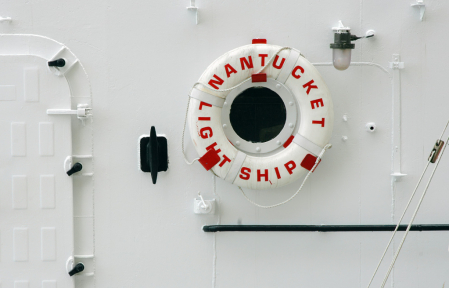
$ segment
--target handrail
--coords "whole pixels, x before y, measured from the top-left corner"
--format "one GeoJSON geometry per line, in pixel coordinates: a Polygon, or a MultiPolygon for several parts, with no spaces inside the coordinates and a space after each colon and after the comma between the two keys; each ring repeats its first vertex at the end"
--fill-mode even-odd
{"type": "MultiPolygon", "coordinates": [[[[389,225],[211,225],[203,226],[203,231],[206,232],[370,232],[393,231],[395,230],[396,225],[387,224],[389,225]]],[[[410,231],[449,231],[449,224],[416,224],[411,226],[410,231]]],[[[407,229],[407,225],[400,225],[397,231],[404,231],[407,229]]]]}

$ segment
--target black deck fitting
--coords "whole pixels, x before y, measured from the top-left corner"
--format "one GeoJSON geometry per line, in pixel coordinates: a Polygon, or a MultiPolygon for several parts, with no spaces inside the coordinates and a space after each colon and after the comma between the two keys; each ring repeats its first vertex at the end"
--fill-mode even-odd
{"type": "Polygon", "coordinates": [[[69,275],[72,276],[83,271],[84,271],[84,264],[80,262],[81,263],[76,264],[73,269],[69,272],[69,275]]]}
{"type": "MultiPolygon", "coordinates": [[[[394,231],[396,225],[207,225],[209,226],[203,226],[203,232],[371,232],[390,231],[394,231]]],[[[449,231],[449,224],[416,224],[411,226],[410,231],[449,231]]],[[[408,225],[400,225],[397,231],[405,231],[408,225]]]]}
{"type": "Polygon", "coordinates": [[[66,63],[64,59],[62,58],[59,59],[51,61],[48,62],[48,66],[53,67],[64,67],[66,63]]]}
{"type": "Polygon", "coordinates": [[[158,172],[167,171],[168,167],[168,160],[167,137],[157,136],[156,131],[154,126],[152,126],[150,132],[150,137],[144,137],[140,139],[140,164],[142,172],[150,172],[151,174],[153,184],[156,184],[158,172]]]}
{"type": "Polygon", "coordinates": [[[83,166],[82,165],[82,164],[78,162],[74,164],[71,169],[66,172],[68,176],[70,176],[75,173],[81,171],[83,166]]]}

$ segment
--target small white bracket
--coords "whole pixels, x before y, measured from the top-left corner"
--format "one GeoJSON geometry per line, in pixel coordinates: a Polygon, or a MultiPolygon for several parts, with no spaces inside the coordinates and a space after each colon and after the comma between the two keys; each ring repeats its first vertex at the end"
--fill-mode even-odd
{"type": "Polygon", "coordinates": [[[401,178],[405,176],[407,176],[407,174],[399,173],[394,173],[390,175],[393,177],[393,181],[395,182],[399,180],[401,178]]]}
{"type": "Polygon", "coordinates": [[[400,59],[398,54],[394,54],[392,59],[393,61],[394,62],[389,62],[389,68],[392,69],[404,69],[404,62],[400,62],[400,59]]]}
{"type": "Polygon", "coordinates": [[[195,13],[196,21],[196,25],[198,25],[198,7],[195,6],[195,0],[190,0],[190,6],[186,7],[188,11],[189,10],[194,11],[195,13]]]}
{"type": "Polygon", "coordinates": [[[350,31],[350,27],[348,27],[344,26],[341,20],[339,20],[338,25],[337,27],[332,27],[332,29],[334,32],[335,33],[343,33],[348,32],[350,31]]]}
{"type": "Polygon", "coordinates": [[[1,17],[0,15],[0,22],[9,22],[9,24],[12,20],[12,18],[10,17],[1,17]]]}
{"type": "Polygon", "coordinates": [[[419,8],[420,17],[420,21],[422,21],[425,13],[426,7],[424,3],[423,4],[423,0],[416,0],[416,3],[415,4],[411,4],[412,7],[416,7],[419,8]]]}
{"type": "Polygon", "coordinates": [[[47,115],[76,115],[79,120],[83,121],[92,116],[92,108],[91,108],[86,104],[78,104],[77,106],[77,110],[63,109],[47,109],[47,115]]]}
{"type": "Polygon", "coordinates": [[[204,200],[201,194],[199,192],[198,194],[199,197],[198,197],[194,199],[194,213],[197,214],[214,214],[215,212],[215,199],[209,200],[204,200]]]}

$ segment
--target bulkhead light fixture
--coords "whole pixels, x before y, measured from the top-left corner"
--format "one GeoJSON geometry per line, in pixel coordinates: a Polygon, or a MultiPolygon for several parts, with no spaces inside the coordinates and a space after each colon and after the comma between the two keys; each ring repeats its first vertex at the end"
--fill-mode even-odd
{"type": "Polygon", "coordinates": [[[357,40],[361,38],[369,38],[374,36],[374,30],[367,31],[366,35],[362,37],[350,34],[350,28],[343,25],[340,20],[338,27],[333,27],[332,29],[334,32],[334,43],[330,43],[330,48],[333,49],[333,64],[336,69],[341,70],[346,70],[349,66],[351,62],[351,49],[355,49],[355,44],[350,42],[357,40]]]}

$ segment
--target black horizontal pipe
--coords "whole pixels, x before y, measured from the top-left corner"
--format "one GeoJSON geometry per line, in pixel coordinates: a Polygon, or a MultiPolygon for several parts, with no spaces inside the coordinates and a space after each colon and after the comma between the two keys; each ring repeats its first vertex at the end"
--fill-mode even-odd
{"type": "MultiPolygon", "coordinates": [[[[396,225],[207,225],[209,226],[203,226],[203,232],[363,232],[386,231],[394,231],[396,225]]],[[[411,231],[449,231],[449,224],[416,224],[411,226],[411,231]]],[[[405,231],[408,225],[400,225],[398,231],[405,231]]]]}

